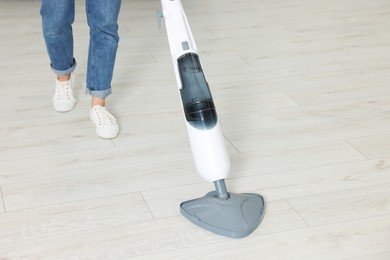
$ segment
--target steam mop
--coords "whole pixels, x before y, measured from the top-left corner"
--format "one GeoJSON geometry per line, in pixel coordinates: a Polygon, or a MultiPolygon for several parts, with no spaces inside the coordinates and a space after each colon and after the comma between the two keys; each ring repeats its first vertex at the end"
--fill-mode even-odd
{"type": "Polygon", "coordinates": [[[239,238],[247,236],[253,232],[259,225],[264,215],[264,201],[262,196],[258,194],[248,193],[239,194],[228,192],[225,183],[230,171],[230,161],[219,123],[216,110],[210,90],[202,69],[200,60],[192,33],[188,23],[187,18],[180,0],[161,0],[162,6],[162,11],[157,12],[157,18],[160,26],[162,17],[164,19],[176,78],[183,107],[186,124],[194,161],[198,172],[205,180],[214,183],[215,190],[208,193],[203,197],[187,201],[181,203],[180,208],[182,215],[195,224],[217,234],[229,237],[239,238]]]}

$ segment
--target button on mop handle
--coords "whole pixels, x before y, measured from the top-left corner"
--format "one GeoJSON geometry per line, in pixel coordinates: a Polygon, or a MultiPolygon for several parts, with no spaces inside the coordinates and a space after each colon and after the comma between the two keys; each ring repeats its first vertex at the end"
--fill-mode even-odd
{"type": "Polygon", "coordinates": [[[218,120],[217,114],[209,87],[204,75],[197,49],[187,18],[180,0],[161,0],[163,10],[157,13],[157,17],[159,25],[162,17],[164,18],[174,69],[182,103],[193,156],[198,173],[206,180],[218,184],[219,190],[225,191],[223,180],[228,176],[230,169],[230,161],[218,120]]]}

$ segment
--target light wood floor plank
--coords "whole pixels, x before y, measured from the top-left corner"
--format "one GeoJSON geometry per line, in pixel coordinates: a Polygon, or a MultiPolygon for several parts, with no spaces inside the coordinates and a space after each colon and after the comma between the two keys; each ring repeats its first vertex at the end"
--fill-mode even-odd
{"type": "Polygon", "coordinates": [[[328,225],[310,229],[302,229],[264,236],[257,241],[247,239],[236,241],[223,241],[219,243],[212,243],[194,248],[186,248],[156,254],[139,257],[133,259],[186,259],[182,256],[190,256],[191,259],[211,259],[220,258],[239,259],[256,258],[267,259],[340,259],[353,256],[358,256],[365,253],[376,252],[380,254],[387,251],[390,240],[389,235],[389,223],[385,217],[363,221],[333,225],[328,225]],[[307,244],[311,245],[305,250],[302,250],[301,244],[307,244]],[[245,252],[236,250],[241,247],[246,248],[245,252]],[[223,244],[223,250],[219,250],[219,246],[223,244]],[[360,224],[358,231],[355,224],[360,224]],[[279,241],[275,243],[272,241],[279,241]]]}
{"type": "Polygon", "coordinates": [[[353,258],[349,258],[345,260],[369,260],[373,259],[378,260],[386,260],[390,258],[390,252],[387,253],[379,254],[365,256],[353,258]]]}
{"type": "Polygon", "coordinates": [[[350,139],[347,140],[351,144],[368,158],[371,159],[385,158],[390,156],[390,139],[388,135],[378,135],[374,136],[370,136],[358,138],[350,139]]]}
{"type": "Polygon", "coordinates": [[[76,235],[62,236],[21,242],[17,247],[23,247],[24,251],[16,251],[12,250],[15,245],[11,244],[2,245],[3,256],[24,259],[44,254],[46,259],[64,259],[73,257],[106,259],[112,258],[121,259],[141,257],[138,259],[211,259],[217,257],[228,257],[232,259],[255,258],[261,253],[265,259],[281,259],[285,258],[298,259],[323,259],[324,254],[330,259],[335,259],[372,254],[387,253],[389,240],[389,224],[384,217],[367,220],[322,226],[313,228],[306,228],[262,235],[257,233],[250,237],[242,240],[223,238],[192,226],[188,227],[189,222],[181,218],[170,218],[164,221],[158,220],[151,223],[148,221],[128,227],[124,226],[115,228],[102,239],[99,234],[102,230],[91,232],[81,232],[76,235]],[[147,235],[150,230],[158,230],[155,236],[151,237],[147,235]],[[305,251],[300,246],[302,243],[310,245],[305,251]],[[242,251],[236,248],[246,248],[244,257],[242,251]],[[359,230],[356,230],[356,225],[359,225],[359,230]],[[332,249],[337,245],[337,251],[332,249]],[[44,243],[45,247],[41,248],[44,243]]]}
{"type": "Polygon", "coordinates": [[[75,202],[59,204],[51,207],[35,208],[29,210],[13,211],[9,211],[0,218],[0,224],[2,227],[2,235],[0,238],[0,245],[16,242],[25,241],[30,241],[36,239],[86,231],[91,230],[99,230],[120,225],[129,225],[146,220],[154,219],[139,193],[130,193],[116,196],[99,198],[92,200],[82,200],[75,202]]]}
{"type": "Polygon", "coordinates": [[[390,184],[384,184],[369,187],[349,190],[345,190],[338,192],[324,193],[302,198],[295,198],[288,200],[289,204],[293,207],[306,222],[312,226],[338,222],[342,222],[354,220],[370,218],[380,216],[388,216],[390,219],[390,203],[388,199],[390,196],[390,184]]]}

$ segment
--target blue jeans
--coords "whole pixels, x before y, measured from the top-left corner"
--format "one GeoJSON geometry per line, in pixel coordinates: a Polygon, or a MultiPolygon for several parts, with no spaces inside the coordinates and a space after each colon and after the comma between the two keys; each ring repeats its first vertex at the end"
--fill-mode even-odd
{"type": "MultiPolygon", "coordinates": [[[[90,38],[88,60],[86,90],[87,93],[97,97],[104,98],[111,94],[111,84],[116,55],[119,40],[117,23],[121,2],[121,0],[86,0],[87,21],[90,28],[90,38]]],[[[75,0],[41,0],[42,29],[48,53],[50,58],[52,70],[58,75],[63,75],[72,73],[76,66],[76,61],[73,55],[73,42],[72,25],[74,21],[75,11],[75,0]]]]}

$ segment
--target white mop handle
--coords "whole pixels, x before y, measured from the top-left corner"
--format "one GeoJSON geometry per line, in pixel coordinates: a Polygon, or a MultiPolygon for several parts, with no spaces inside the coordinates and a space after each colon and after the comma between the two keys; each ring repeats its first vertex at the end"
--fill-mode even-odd
{"type": "Polygon", "coordinates": [[[197,48],[190,28],[188,22],[187,18],[180,0],[161,0],[163,9],[162,12],[165,22],[167,34],[175,72],[178,87],[181,88],[180,77],[178,73],[178,68],[177,61],[179,57],[186,53],[197,53],[197,48]]]}
{"type": "Polygon", "coordinates": [[[180,0],[161,0],[163,9],[162,12],[165,22],[172,59],[178,87],[180,91],[183,107],[185,113],[187,130],[191,145],[194,161],[199,174],[208,181],[212,182],[224,179],[228,176],[230,169],[230,160],[226,148],[209,88],[204,76],[201,66],[195,42],[182,5],[180,0]]]}

